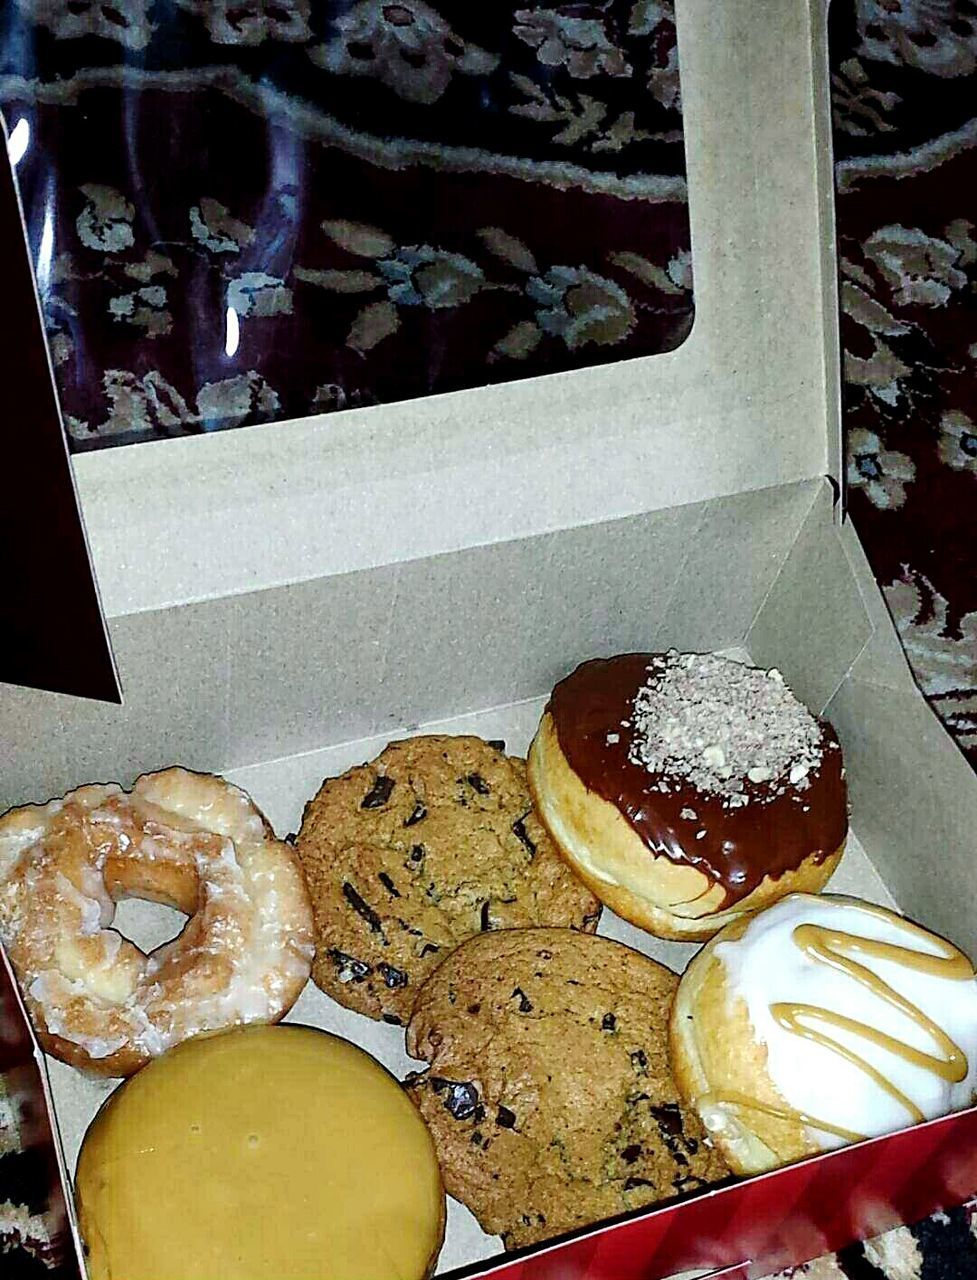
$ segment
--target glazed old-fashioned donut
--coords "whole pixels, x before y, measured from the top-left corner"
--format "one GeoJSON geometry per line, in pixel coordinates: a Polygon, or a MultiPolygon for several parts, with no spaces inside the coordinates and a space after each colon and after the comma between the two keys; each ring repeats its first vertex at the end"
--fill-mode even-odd
{"type": "Polygon", "coordinates": [[[854,1141],[880,1135],[972,1105],[977,1099],[977,982],[971,961],[949,942],[886,909],[844,896],[797,894],[729,926],[696,955],[681,980],[670,1019],[671,1065],[685,1100],[697,1112],[730,1166],[740,1174],[753,1174],[854,1141]]]}
{"type": "Polygon", "coordinates": [[[313,953],[311,911],[301,871],[289,846],[277,839],[246,793],[217,777],[173,768],[140,777],[129,794],[113,784],[85,786],[45,805],[23,806],[0,817],[0,939],[8,950],[43,1048],[57,1058],[102,1075],[128,1076],[169,1047],[197,1034],[245,1023],[277,1021],[289,1010],[309,977],[313,953]],[[179,937],[147,955],[111,927],[117,902],[127,896],[169,904],[191,917],[179,937]]]}
{"type": "Polygon", "coordinates": [[[659,936],[687,940],[706,939],[743,913],[758,910],[790,892],[821,890],[842,856],[848,825],[842,753],[831,726],[816,719],[786,686],[782,675],[712,654],[669,653],[636,653],[585,662],[555,687],[529,754],[528,776],[536,808],[563,855],[586,885],[614,912],[659,936]]]}

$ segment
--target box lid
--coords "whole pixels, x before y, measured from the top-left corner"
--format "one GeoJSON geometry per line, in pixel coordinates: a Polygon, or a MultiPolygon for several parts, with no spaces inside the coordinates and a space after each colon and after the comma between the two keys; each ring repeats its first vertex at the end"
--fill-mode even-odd
{"type": "Polygon", "coordinates": [[[827,474],[839,477],[838,370],[824,0],[782,0],[773,23],[767,7],[745,0],[677,0],[677,15],[684,104],[697,317],[690,338],[674,352],[570,373],[287,423],[85,454],[74,462],[107,614],[112,617],[311,579],[827,474]]]}

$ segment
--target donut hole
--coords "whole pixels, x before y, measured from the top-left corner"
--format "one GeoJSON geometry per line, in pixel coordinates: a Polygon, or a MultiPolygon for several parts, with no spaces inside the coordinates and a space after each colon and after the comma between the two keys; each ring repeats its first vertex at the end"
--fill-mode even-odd
{"type": "Polygon", "coordinates": [[[117,904],[115,915],[111,927],[147,954],[178,937],[190,917],[174,907],[138,898],[125,898],[117,904]]]}

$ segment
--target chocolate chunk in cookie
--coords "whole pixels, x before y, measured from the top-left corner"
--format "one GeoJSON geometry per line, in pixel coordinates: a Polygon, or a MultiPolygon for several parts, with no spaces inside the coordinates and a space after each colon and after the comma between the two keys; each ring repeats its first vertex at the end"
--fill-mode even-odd
{"type": "Polygon", "coordinates": [[[408,1053],[429,1063],[429,1070],[411,1075],[405,1085],[434,1135],[446,1189],[472,1210],[486,1232],[500,1234],[510,1250],[717,1182],[729,1174],[694,1113],[684,1109],[667,1063],[667,1024],[678,980],[670,970],[616,942],[561,929],[524,929],[483,934],[459,946],[435,972],[418,995],[407,1031],[408,1053]]]}
{"type": "Polygon", "coordinates": [[[317,948],[313,977],[318,986],[345,1006],[393,1023],[406,1023],[421,984],[452,949],[471,936],[500,929],[548,925],[593,931],[601,905],[567,868],[532,809],[523,760],[505,756],[502,748],[473,737],[418,737],[391,744],[373,763],[352,769],[339,778],[326,780],[306,809],[296,845],[313,901],[317,948]]]}

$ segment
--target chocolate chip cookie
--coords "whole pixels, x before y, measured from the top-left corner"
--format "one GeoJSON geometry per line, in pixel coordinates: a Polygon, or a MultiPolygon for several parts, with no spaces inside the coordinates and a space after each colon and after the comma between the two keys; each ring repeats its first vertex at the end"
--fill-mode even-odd
{"type": "Polygon", "coordinates": [[[525,929],[475,937],[455,950],[420,991],[407,1031],[407,1052],[430,1063],[428,1070],[410,1076],[404,1084],[433,1133],[447,1191],[471,1209],[486,1232],[501,1235],[507,1250],[538,1241],[636,1208],[675,1197],[724,1178],[729,1173],[694,1113],[685,1109],[668,1067],[666,1025],[679,978],[656,962],[616,942],[560,929],[525,929]]]}
{"type": "Polygon", "coordinates": [[[375,761],[327,781],[306,808],[296,845],[313,902],[317,951],[312,977],[319,987],[342,1004],[374,1018],[400,1024],[408,1020],[417,990],[445,956],[465,939],[485,931],[544,924],[593,931],[600,915],[600,904],[566,866],[532,809],[523,760],[505,756],[503,745],[471,737],[422,736],[390,744],[375,761]]]}

